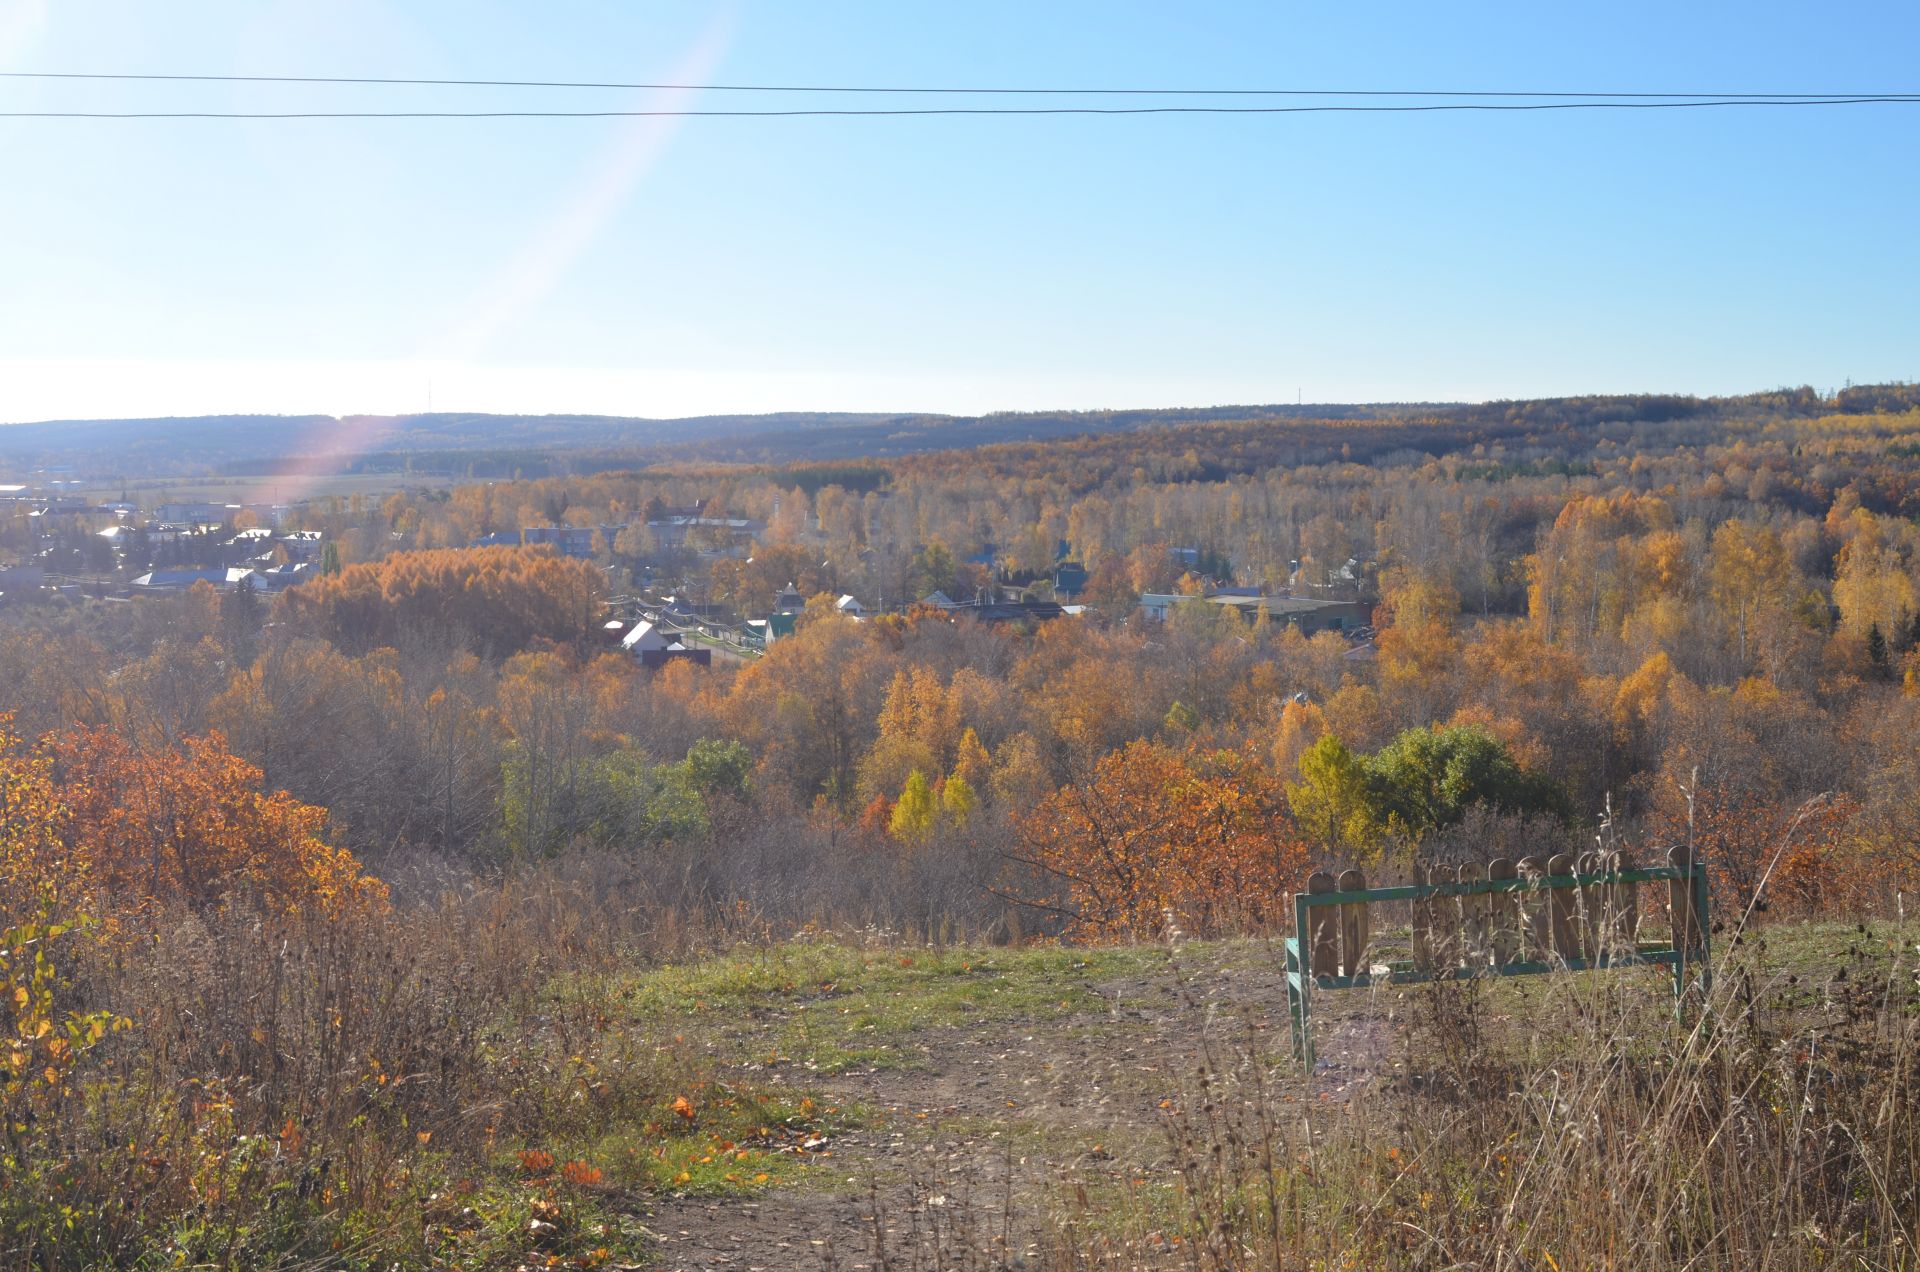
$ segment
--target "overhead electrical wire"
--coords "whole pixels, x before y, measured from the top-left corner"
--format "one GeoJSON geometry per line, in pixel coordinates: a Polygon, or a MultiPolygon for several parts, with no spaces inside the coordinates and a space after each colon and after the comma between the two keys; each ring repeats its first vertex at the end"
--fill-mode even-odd
{"type": "Polygon", "coordinates": [[[1920,92],[1770,93],[1584,93],[1507,90],[1287,89],[912,87],[856,85],[669,84],[580,81],[22,71],[4,71],[0,80],[93,81],[649,91],[826,95],[956,95],[1064,98],[1285,98],[1287,104],[1083,104],[839,106],[775,106],[747,108],[666,107],[653,109],[165,110],[34,109],[0,111],[4,119],[205,120],[707,118],[1234,115],[1519,112],[1829,106],[1920,103],[1920,92]]]}
{"type": "Polygon", "coordinates": [[[779,118],[814,117],[1253,115],[1350,113],[1526,112],[1585,110],[1649,110],[1739,107],[1799,107],[1886,104],[1920,104],[1920,95],[1785,99],[1753,98],[1675,101],[1590,101],[1535,103],[1448,103],[1385,105],[1340,104],[1257,107],[1209,106],[1097,107],[814,108],[749,110],[684,109],[543,111],[527,110],[452,111],[76,111],[72,110],[0,111],[0,118],[136,120],[178,119],[235,120],[694,118],[779,118]]]}
{"type": "Polygon", "coordinates": [[[4,71],[0,78],[17,79],[474,87],[770,93],[1058,96],[1214,96],[1602,99],[1762,99],[1775,100],[1920,98],[1920,90],[1818,92],[1814,93],[1693,91],[1673,92],[1575,92],[1571,91],[1218,88],[1119,88],[827,85],[692,84],[628,82],[376,77],[4,71]]]}

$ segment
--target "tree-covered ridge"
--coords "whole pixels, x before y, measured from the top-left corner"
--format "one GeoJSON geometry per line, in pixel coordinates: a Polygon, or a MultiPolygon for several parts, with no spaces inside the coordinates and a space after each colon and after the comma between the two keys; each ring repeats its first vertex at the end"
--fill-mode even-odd
{"type": "Polygon", "coordinates": [[[1598,395],[1479,403],[1257,404],[1190,408],[1004,411],[969,417],[920,412],[793,412],[660,419],[587,415],[500,415],[444,412],[394,416],[223,416],[156,419],[78,420],[0,424],[0,455],[35,464],[96,460],[112,454],[126,471],[271,475],[295,459],[355,472],[414,472],[485,478],[613,470],[644,462],[788,463],[829,458],[834,462],[1228,422],[1283,426],[1305,422],[1398,422],[1426,429],[1590,430],[1610,424],[1809,417],[1825,414],[1902,413],[1920,404],[1920,386],[1893,383],[1845,388],[1825,396],[1807,386],[1719,398],[1664,394],[1598,395]]]}

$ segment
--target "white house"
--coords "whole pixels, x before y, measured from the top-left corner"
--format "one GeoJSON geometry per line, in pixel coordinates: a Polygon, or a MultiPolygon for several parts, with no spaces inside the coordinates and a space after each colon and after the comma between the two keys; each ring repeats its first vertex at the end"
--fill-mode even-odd
{"type": "Polygon", "coordinates": [[[648,652],[661,651],[670,647],[670,640],[653,621],[641,621],[634,626],[621,641],[621,649],[636,656],[648,652]]]}
{"type": "Polygon", "coordinates": [[[250,587],[260,590],[276,590],[254,570],[246,567],[189,567],[155,570],[133,580],[130,587],[138,593],[185,591],[201,581],[221,590],[250,587]]]}
{"type": "Polygon", "coordinates": [[[1156,620],[1166,620],[1171,608],[1178,604],[1193,600],[1193,597],[1184,594],[1142,593],[1139,602],[1139,609],[1145,617],[1156,620]]]}
{"type": "Polygon", "coordinates": [[[863,617],[866,612],[863,606],[850,594],[842,594],[835,603],[835,609],[839,612],[855,618],[863,617]]]}

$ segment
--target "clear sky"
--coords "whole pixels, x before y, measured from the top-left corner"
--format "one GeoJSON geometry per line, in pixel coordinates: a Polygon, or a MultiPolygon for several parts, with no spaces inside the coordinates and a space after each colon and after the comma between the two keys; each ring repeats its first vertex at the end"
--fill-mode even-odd
{"type": "MultiPolygon", "coordinates": [[[[0,120],[0,420],[221,412],[407,412],[434,409],[667,415],[788,409],[979,411],[995,409],[1515,397],[1594,391],[1729,392],[1920,376],[1920,104],[1779,109],[1497,114],[874,119],[129,121],[0,120]]],[[[1831,3],[1373,4],[983,0],[962,4],[539,0],[0,0],[0,70],[930,85],[1796,92],[1920,90],[1920,5],[1831,3]]],[[[261,85],[149,85],[0,80],[0,109],[439,109],[783,105],[738,95],[261,85]]]]}

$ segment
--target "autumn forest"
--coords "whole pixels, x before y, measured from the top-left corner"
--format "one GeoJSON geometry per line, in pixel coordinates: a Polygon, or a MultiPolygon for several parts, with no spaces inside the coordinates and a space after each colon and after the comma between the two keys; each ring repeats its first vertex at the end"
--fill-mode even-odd
{"type": "MultiPolygon", "coordinates": [[[[171,1257],[237,1265],[278,1257],[511,1261],[529,1222],[552,1258],[600,1267],[620,1246],[609,1172],[640,1193],[777,1176],[780,1146],[832,1133],[814,1106],[784,1108],[660,1040],[611,1042],[593,988],[626,967],[812,931],[877,932],[907,944],[1090,950],[1283,935],[1310,872],[1356,866],[1389,883],[1420,867],[1583,850],[1599,835],[1655,852],[1686,844],[1711,865],[1715,913],[1769,922],[1903,920],[1920,886],[1920,416],[1910,385],[1821,396],[1803,389],[1720,400],[1598,397],[1308,419],[1199,420],[882,458],[721,463],[697,456],[311,501],[288,516],[331,546],[320,576],[272,595],[207,585],[122,601],[101,588],[0,609],[0,978],[12,994],[0,1067],[0,1220],[43,1267],[171,1257]],[[648,665],[618,638],[665,597],[684,607],[686,644],[789,610],[774,639],[648,665]],[[602,1144],[544,1159],[548,1135],[589,1147],[612,1120],[635,1126],[632,1167],[602,1144]],[[522,539],[542,526],[591,531],[580,552],[522,539]],[[1349,603],[1361,620],[1309,631],[1311,604],[1349,603]]],[[[61,530],[18,517],[0,535],[10,548],[61,530]]]]}

